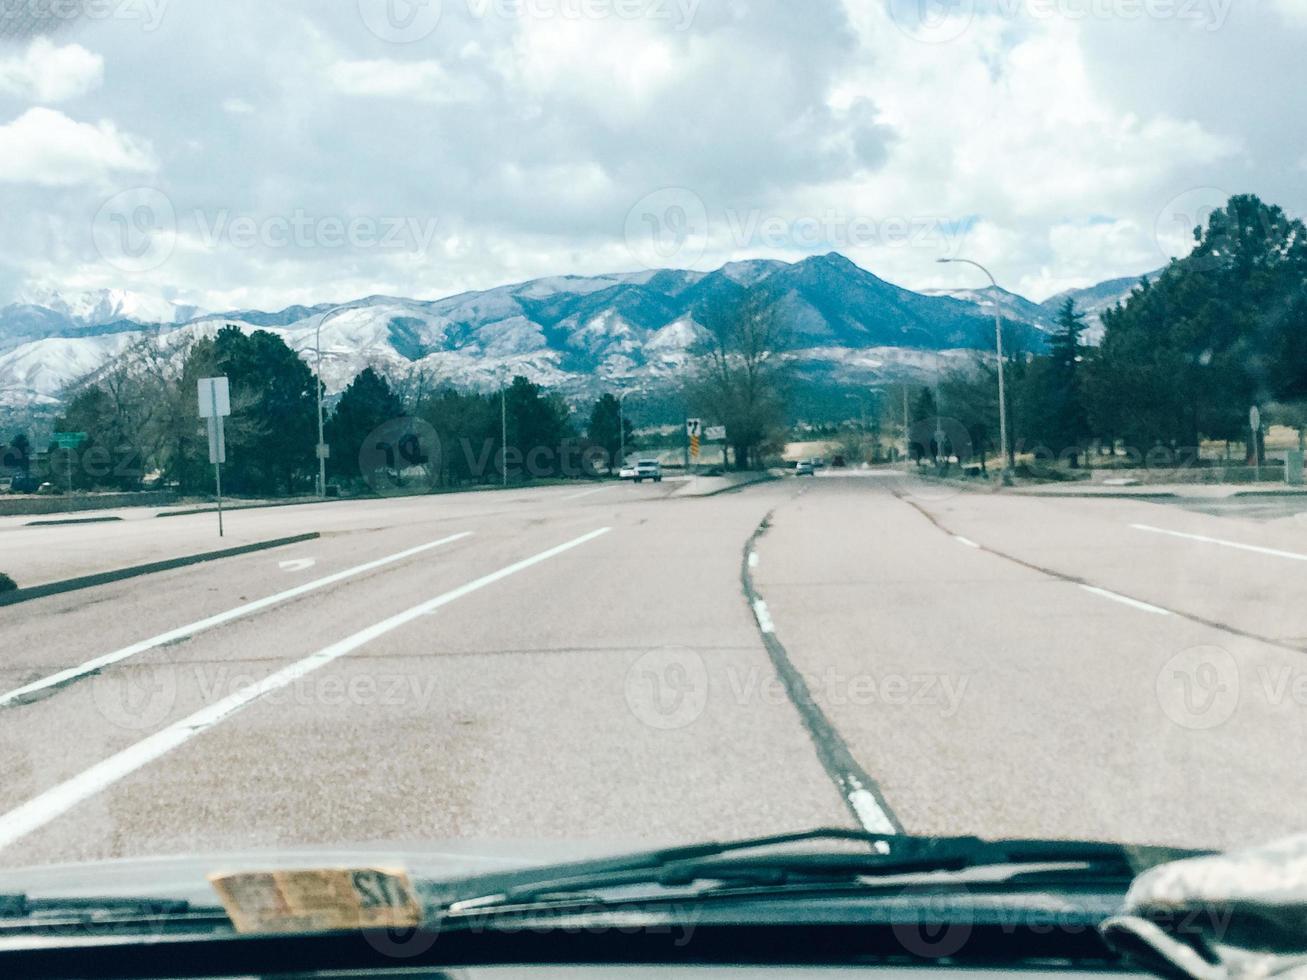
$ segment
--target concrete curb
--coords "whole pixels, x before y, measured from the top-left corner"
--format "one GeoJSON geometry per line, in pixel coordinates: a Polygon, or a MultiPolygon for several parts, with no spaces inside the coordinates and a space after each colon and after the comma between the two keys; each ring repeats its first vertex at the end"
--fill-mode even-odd
{"type": "Polygon", "coordinates": [[[111,583],[150,574],[281,547],[320,538],[318,531],[305,534],[259,542],[227,549],[182,557],[25,588],[0,594],[0,608],[39,598],[61,594],[111,583]]]}
{"type": "Polygon", "coordinates": [[[77,525],[99,523],[120,522],[124,519],[115,515],[105,517],[73,518],[63,519],[30,521],[21,526],[28,527],[43,527],[77,525]]]}

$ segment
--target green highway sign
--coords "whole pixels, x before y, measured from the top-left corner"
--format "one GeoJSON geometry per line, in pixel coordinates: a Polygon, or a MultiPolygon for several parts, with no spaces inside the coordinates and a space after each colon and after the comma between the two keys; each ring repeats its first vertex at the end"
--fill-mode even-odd
{"type": "Polygon", "coordinates": [[[65,450],[77,448],[81,444],[86,441],[88,437],[87,433],[54,433],[54,440],[58,447],[65,450]]]}

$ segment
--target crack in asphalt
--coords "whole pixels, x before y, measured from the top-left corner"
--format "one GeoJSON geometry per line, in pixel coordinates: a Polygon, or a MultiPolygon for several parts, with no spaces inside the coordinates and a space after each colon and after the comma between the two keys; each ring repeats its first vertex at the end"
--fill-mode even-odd
{"type": "MultiPolygon", "coordinates": [[[[1143,599],[1112,589],[1113,593],[1131,601],[1155,607],[1169,614],[1196,624],[1242,638],[1260,642],[1285,652],[1297,654],[1307,653],[1307,646],[1297,646],[1280,639],[1273,638],[1152,601],[1143,599]]],[[[1105,588],[1080,577],[1043,566],[995,549],[982,543],[974,543],[978,550],[1057,580],[1086,588],[1105,588]]],[[[923,506],[900,491],[891,491],[896,498],[920,514],[938,531],[950,537],[957,537],[957,533],[951,530],[940,520],[923,506]]]]}
{"type": "Polygon", "coordinates": [[[763,597],[758,592],[753,581],[750,557],[759,541],[770,527],[774,512],[770,511],[744,546],[741,568],[741,579],[744,595],[754,615],[762,641],[790,701],[798,712],[812,740],[820,761],[856,820],[868,833],[903,835],[904,828],[886,800],[878,784],[861,766],[853,756],[846,742],[814,698],[806,681],[790,659],[788,652],[777,636],[763,597]]]}

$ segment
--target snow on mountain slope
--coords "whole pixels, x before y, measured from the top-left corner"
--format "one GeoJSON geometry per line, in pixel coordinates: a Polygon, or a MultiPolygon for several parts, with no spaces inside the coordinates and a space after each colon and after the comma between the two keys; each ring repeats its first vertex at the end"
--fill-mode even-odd
{"type": "Polygon", "coordinates": [[[94,371],[120,354],[132,343],[136,335],[123,333],[82,338],[48,338],[32,342],[0,355],[0,405],[17,408],[26,405],[53,405],[59,403],[59,395],[70,382],[94,371]]]}
{"type": "Polygon", "coordinates": [[[124,320],[144,324],[177,324],[192,320],[204,311],[193,305],[176,303],[165,298],[119,289],[64,291],[51,287],[33,286],[25,290],[18,301],[22,304],[41,307],[55,312],[82,326],[95,326],[124,320]]]}
{"type": "Polygon", "coordinates": [[[992,317],[996,299],[1003,317],[1031,324],[1046,332],[1055,328],[1055,310],[1050,311],[1046,306],[1032,302],[1024,297],[998,287],[990,286],[976,289],[929,289],[923,291],[926,295],[948,297],[974,305],[992,317]]]}
{"type": "Polygon", "coordinates": [[[1068,298],[1075,300],[1079,310],[1087,314],[1085,322],[1086,329],[1084,335],[1086,342],[1096,344],[1101,340],[1103,332],[1102,314],[1126,300],[1140,284],[1143,277],[1155,282],[1162,269],[1145,275],[1115,279],[1084,288],[1064,291],[1044,301],[1041,306],[1055,318],[1058,310],[1068,298]]]}
{"type": "MultiPolygon", "coordinates": [[[[187,307],[118,289],[83,293],[34,290],[26,299],[43,299],[54,306],[15,304],[0,311],[0,398],[10,404],[49,403],[66,386],[99,369],[140,337],[154,336],[180,359],[188,343],[231,324],[246,332],[263,329],[279,336],[313,367],[320,326],[323,375],[328,392],[337,393],[368,365],[399,378],[420,370],[438,383],[490,389],[515,372],[571,393],[682,374],[713,308],[753,292],[786,319],[795,344],[808,362],[826,361],[828,373],[910,369],[922,355],[935,360],[934,350],[988,349],[993,337],[992,298],[997,297],[1006,321],[1024,326],[1037,350],[1056,315],[1052,300],[1042,306],[1002,290],[913,292],[880,279],[836,253],[791,264],[769,260],[734,262],[714,272],[666,270],[586,277],[558,276],[430,301],[374,295],[339,306],[292,307],[276,313],[248,311],[187,317],[187,307]],[[124,317],[141,318],[139,329],[124,317]]],[[[1078,294],[1104,308],[1129,291],[1118,284],[1106,284],[1078,294]]]]}

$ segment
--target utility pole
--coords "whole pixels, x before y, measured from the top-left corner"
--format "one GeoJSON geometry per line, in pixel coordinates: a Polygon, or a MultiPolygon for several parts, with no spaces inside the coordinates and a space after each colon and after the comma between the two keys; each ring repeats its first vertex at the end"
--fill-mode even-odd
{"type": "Polygon", "coordinates": [[[507,438],[507,416],[506,401],[507,387],[501,377],[501,459],[502,485],[506,489],[508,485],[507,456],[508,445],[507,438]]]}
{"type": "Polygon", "coordinates": [[[1000,431],[1001,477],[1003,485],[1011,485],[1012,477],[1009,467],[1009,444],[1005,384],[1005,361],[1003,345],[1001,309],[999,305],[997,293],[999,288],[995,278],[986,267],[977,262],[968,259],[950,258],[939,258],[938,262],[944,264],[955,263],[971,265],[979,269],[988,277],[995,292],[993,299],[994,305],[996,348],[998,367],[998,390],[1000,431]]]}

